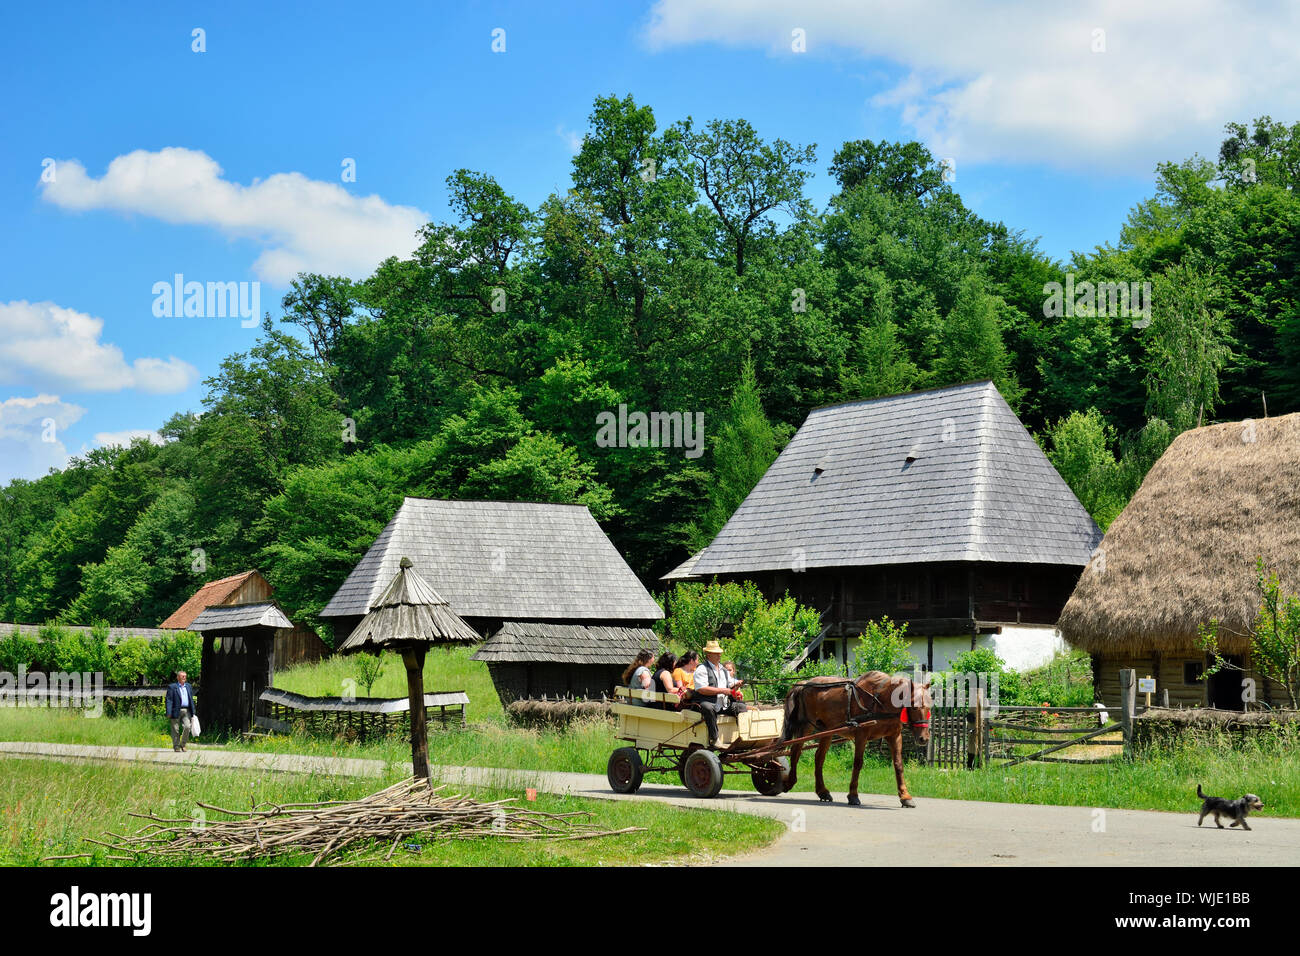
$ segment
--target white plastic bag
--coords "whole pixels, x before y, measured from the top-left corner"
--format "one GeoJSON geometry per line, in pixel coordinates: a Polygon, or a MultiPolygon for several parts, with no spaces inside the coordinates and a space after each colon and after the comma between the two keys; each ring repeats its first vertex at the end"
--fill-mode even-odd
{"type": "Polygon", "coordinates": [[[200,724],[197,715],[192,715],[190,719],[191,728],[190,729],[190,734],[191,738],[198,738],[200,734],[200,724]]]}

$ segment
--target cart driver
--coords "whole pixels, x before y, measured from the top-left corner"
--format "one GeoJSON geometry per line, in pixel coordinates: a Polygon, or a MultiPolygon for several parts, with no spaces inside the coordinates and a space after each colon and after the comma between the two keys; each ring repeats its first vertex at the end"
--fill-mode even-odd
{"type": "Polygon", "coordinates": [[[740,688],[744,681],[735,679],[721,663],[722,648],[716,640],[711,640],[704,647],[705,660],[696,668],[694,676],[695,694],[693,700],[704,719],[708,732],[710,748],[715,746],[718,734],[717,715],[726,713],[735,714],[747,710],[740,688]]]}

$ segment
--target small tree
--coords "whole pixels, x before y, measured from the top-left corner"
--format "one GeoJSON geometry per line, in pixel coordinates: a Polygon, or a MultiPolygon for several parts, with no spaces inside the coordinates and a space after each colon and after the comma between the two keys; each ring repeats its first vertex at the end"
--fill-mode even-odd
{"type": "Polygon", "coordinates": [[[369,697],[373,686],[384,673],[384,662],[380,654],[362,654],[355,655],[359,674],[359,681],[365,688],[365,696],[369,697]]]}
{"type": "Polygon", "coordinates": [[[909,642],[906,636],[907,624],[897,625],[886,615],[878,621],[868,622],[853,653],[851,668],[853,674],[859,675],[872,671],[879,671],[889,674],[911,669],[914,663],[909,642]]]}
{"type": "MultiPolygon", "coordinates": [[[[1282,685],[1288,694],[1292,708],[1300,709],[1300,595],[1283,593],[1279,576],[1275,571],[1268,571],[1262,557],[1256,557],[1256,586],[1262,598],[1255,621],[1249,633],[1250,662],[1260,674],[1282,685]]],[[[1245,671],[1224,658],[1219,649],[1219,623],[1217,619],[1199,628],[1200,643],[1214,658],[1214,662],[1202,674],[1203,681],[1224,669],[1245,671]]]]}

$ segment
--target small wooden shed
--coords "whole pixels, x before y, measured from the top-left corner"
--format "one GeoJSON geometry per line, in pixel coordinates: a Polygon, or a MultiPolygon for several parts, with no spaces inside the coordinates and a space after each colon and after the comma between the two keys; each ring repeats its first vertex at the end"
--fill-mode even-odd
{"type": "Polygon", "coordinates": [[[519,699],[568,697],[592,699],[611,696],[624,670],[642,648],[655,651],[658,636],[649,628],[509,621],[502,625],[489,642],[474,655],[474,660],[486,662],[497,693],[504,705],[519,699]]]}
{"type": "Polygon", "coordinates": [[[261,693],[272,685],[275,664],[274,642],[277,631],[292,627],[292,623],[272,601],[256,604],[210,607],[197,616],[189,627],[202,636],[201,681],[199,713],[202,725],[238,732],[246,731],[252,726],[257,702],[261,693]]]}
{"type": "Polygon", "coordinates": [[[1149,472],[1136,494],[1109,528],[1061,614],[1059,625],[1067,642],[1092,654],[1097,695],[1108,705],[1119,701],[1118,670],[1133,667],[1138,677],[1155,676],[1158,696],[1167,690],[1172,706],[1210,706],[1228,710],[1243,710],[1243,677],[1254,678],[1256,700],[1285,707],[1290,699],[1279,685],[1262,677],[1251,664],[1248,638],[1261,600],[1256,584],[1256,560],[1261,557],[1289,594],[1300,588],[1300,413],[1280,417],[1207,426],[1180,434],[1149,472]],[[1198,642],[1198,628],[1212,619],[1220,621],[1220,647],[1229,661],[1245,668],[1245,673],[1225,669],[1205,681],[1200,678],[1211,662],[1198,642]]]}
{"type": "MultiPolygon", "coordinates": [[[[190,630],[195,619],[208,607],[245,605],[268,602],[274,600],[274,591],[264,576],[254,569],[204,584],[190,598],[159,625],[160,630],[190,630]]],[[[296,664],[315,661],[328,656],[329,650],[316,633],[309,628],[291,622],[275,634],[273,647],[276,665],[282,669],[296,664]]]]}

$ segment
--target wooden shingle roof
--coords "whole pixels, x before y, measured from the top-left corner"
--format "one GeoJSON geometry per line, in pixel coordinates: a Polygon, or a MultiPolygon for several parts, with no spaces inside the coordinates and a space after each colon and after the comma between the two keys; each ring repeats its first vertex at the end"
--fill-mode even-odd
{"type": "Polygon", "coordinates": [[[206,583],[183,604],[159,625],[159,629],[188,629],[204,610],[211,606],[223,604],[252,577],[258,574],[257,570],[242,573],[206,583]]]}
{"type": "Polygon", "coordinates": [[[473,656],[473,660],[491,663],[518,662],[534,663],[538,662],[625,665],[633,660],[642,648],[654,650],[659,642],[655,633],[648,628],[507,621],[473,656]]]}
{"type": "Polygon", "coordinates": [[[1016,562],[1084,567],[1101,537],[1100,530],[990,381],[815,409],[737,511],[689,569],[693,576],[787,569],[866,566],[947,561],[1016,562]]]}
{"type": "Polygon", "coordinates": [[[481,637],[450,609],[448,602],[423,579],[407,557],[399,560],[399,572],[366,616],[338,649],[341,654],[364,650],[375,651],[386,648],[399,648],[422,644],[435,645],[478,642],[481,637]]]}
{"type": "Polygon", "coordinates": [[[584,506],[517,502],[433,500],[407,497],[398,511],[320,614],[327,618],[366,614],[398,571],[400,558],[408,555],[423,576],[461,617],[544,620],[645,621],[660,619],[663,613],[584,506]]]}
{"type": "Polygon", "coordinates": [[[293,624],[273,601],[255,604],[208,607],[194,619],[190,629],[201,632],[230,630],[257,627],[264,627],[273,629],[292,628],[293,624]]]}

